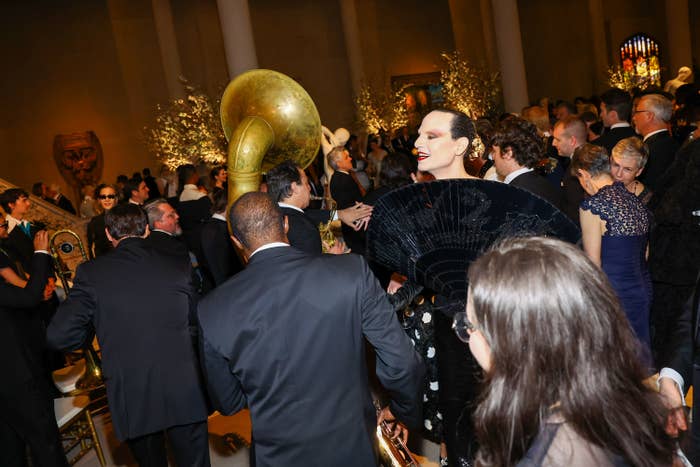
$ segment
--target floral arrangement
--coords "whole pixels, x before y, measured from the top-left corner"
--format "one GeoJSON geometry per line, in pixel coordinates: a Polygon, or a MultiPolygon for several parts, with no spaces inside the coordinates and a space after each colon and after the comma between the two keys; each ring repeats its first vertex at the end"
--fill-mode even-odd
{"type": "Polygon", "coordinates": [[[188,163],[194,164],[205,163],[209,165],[217,165],[222,164],[226,161],[227,151],[227,142],[221,126],[218,108],[218,102],[213,103],[208,96],[196,88],[190,85],[183,79],[183,83],[186,93],[186,98],[172,100],[168,105],[157,105],[154,127],[144,127],[144,139],[149,150],[172,171],[180,165],[188,163]]]}

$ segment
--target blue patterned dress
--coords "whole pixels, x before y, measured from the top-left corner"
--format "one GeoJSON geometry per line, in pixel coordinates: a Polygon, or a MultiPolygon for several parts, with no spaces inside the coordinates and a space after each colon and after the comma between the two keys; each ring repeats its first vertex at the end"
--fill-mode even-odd
{"type": "Polygon", "coordinates": [[[626,189],[622,183],[616,181],[614,184],[601,188],[597,193],[581,203],[581,208],[598,216],[605,222],[606,230],[602,237],[601,250],[601,265],[618,296],[625,312],[639,340],[644,347],[647,354],[642,357],[649,364],[650,333],[649,326],[649,313],[652,295],[651,282],[645,257],[650,223],[650,213],[640,199],[626,189]]]}

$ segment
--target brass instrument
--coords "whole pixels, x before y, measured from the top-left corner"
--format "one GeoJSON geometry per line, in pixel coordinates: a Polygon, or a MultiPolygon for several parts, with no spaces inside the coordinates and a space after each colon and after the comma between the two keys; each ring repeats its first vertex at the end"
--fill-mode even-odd
{"type": "Polygon", "coordinates": [[[80,237],[74,232],[70,230],[58,230],[51,237],[49,243],[51,255],[53,259],[56,271],[66,294],[69,294],[70,284],[70,280],[77,265],[88,260],[87,254],[80,237]],[[69,268],[69,264],[74,265],[73,271],[69,268]],[[80,255],[76,254],[76,250],[80,255]]]}
{"type": "Polygon", "coordinates": [[[320,145],[321,133],[320,117],[311,97],[300,85],[285,75],[271,70],[257,69],[242,73],[228,84],[221,99],[220,113],[224,134],[229,142],[227,169],[229,178],[228,199],[229,207],[244,193],[259,190],[262,173],[287,159],[292,159],[303,168],[307,167],[316,156],[320,145]]]}
{"type": "Polygon", "coordinates": [[[318,228],[323,246],[322,247],[323,253],[327,253],[335,244],[337,240],[332,227],[337,210],[335,202],[331,200],[331,206],[329,220],[325,223],[323,222],[319,223],[318,228]]]}
{"type": "MultiPolygon", "coordinates": [[[[75,232],[68,230],[59,230],[52,235],[49,242],[50,251],[52,256],[57,274],[67,296],[69,293],[71,285],[70,281],[77,265],[88,260],[87,254],[81,239],[75,232]],[[73,265],[73,269],[68,267],[73,265]]],[[[76,389],[83,390],[91,389],[102,385],[103,383],[100,359],[91,342],[86,342],[82,352],[85,359],[85,372],[76,383],[76,389]]]]}
{"type": "MultiPolygon", "coordinates": [[[[420,465],[415,459],[401,438],[392,439],[392,430],[387,421],[383,421],[377,425],[376,434],[379,447],[380,459],[384,467],[419,467],[420,465]]],[[[374,401],[374,404],[378,414],[381,409],[378,401],[374,401]]]]}

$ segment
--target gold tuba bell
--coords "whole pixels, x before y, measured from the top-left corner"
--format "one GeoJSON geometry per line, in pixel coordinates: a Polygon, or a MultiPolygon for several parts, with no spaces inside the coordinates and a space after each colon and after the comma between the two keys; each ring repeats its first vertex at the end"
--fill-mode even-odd
{"type": "Polygon", "coordinates": [[[291,159],[305,169],[316,156],[321,141],[321,126],[319,114],[312,99],[300,85],[286,75],[272,70],[257,69],[242,73],[228,84],[221,99],[220,113],[224,134],[229,142],[227,166],[229,180],[228,207],[244,193],[258,190],[263,173],[286,159],[291,159]]]}

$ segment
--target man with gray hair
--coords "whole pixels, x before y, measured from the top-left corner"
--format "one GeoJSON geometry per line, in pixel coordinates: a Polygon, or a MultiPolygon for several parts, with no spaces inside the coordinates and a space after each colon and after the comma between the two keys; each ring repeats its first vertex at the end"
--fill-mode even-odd
{"type": "Polygon", "coordinates": [[[148,203],[144,208],[148,217],[149,228],[151,232],[147,240],[149,244],[158,250],[167,254],[188,257],[187,248],[183,241],[178,238],[183,232],[179,224],[179,216],[176,210],[164,199],[158,198],[148,203]]]}
{"type": "Polygon", "coordinates": [[[673,161],[679,146],[668,130],[668,124],[671,118],[673,106],[669,99],[659,94],[647,94],[640,98],[633,112],[632,120],[637,132],[641,135],[648,148],[649,158],[646,167],[639,178],[641,182],[653,191],[657,191],[661,178],[673,161]]]}

